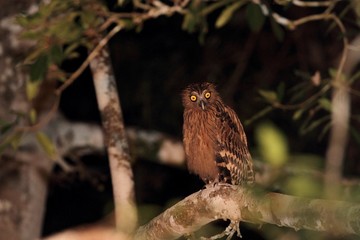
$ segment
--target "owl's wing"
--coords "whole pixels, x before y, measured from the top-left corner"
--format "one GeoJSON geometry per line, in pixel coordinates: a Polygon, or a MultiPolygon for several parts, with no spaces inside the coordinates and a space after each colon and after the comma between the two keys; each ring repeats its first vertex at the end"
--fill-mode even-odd
{"type": "Polygon", "coordinates": [[[225,182],[230,182],[233,184],[252,183],[254,180],[253,166],[251,156],[248,149],[246,136],[242,125],[236,113],[229,107],[223,105],[221,111],[218,111],[219,126],[220,130],[217,134],[217,151],[216,158],[217,164],[220,170],[220,177],[224,179],[225,182]]]}

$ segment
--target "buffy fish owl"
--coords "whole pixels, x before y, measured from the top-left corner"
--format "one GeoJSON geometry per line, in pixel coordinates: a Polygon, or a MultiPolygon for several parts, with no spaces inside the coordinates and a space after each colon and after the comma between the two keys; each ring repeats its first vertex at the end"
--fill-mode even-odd
{"type": "Polygon", "coordinates": [[[246,136],[242,125],[234,110],[224,104],[213,84],[205,82],[190,85],[182,92],[182,100],[184,107],[183,142],[189,171],[198,175],[206,183],[214,183],[221,182],[239,185],[246,183],[252,183],[254,180],[253,166],[251,156],[248,149],[246,136]]]}

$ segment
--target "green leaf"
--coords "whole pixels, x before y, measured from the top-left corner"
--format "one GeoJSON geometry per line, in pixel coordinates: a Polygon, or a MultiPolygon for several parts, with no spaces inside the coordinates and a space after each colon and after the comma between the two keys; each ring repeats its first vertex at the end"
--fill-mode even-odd
{"type": "Polygon", "coordinates": [[[293,120],[297,120],[300,119],[300,118],[302,115],[304,111],[304,109],[300,108],[302,109],[298,109],[295,113],[294,111],[293,117],[292,115],[293,120]]]}
{"type": "Polygon", "coordinates": [[[30,67],[30,80],[33,82],[42,81],[48,68],[48,56],[44,54],[42,55],[40,55],[36,60],[30,67]]]}
{"type": "Polygon", "coordinates": [[[276,4],[286,6],[291,3],[291,0],[275,0],[275,2],[276,4]]]}
{"type": "Polygon", "coordinates": [[[272,18],[270,20],[272,30],[275,36],[278,41],[283,41],[284,37],[284,32],[281,26],[272,18]]]}
{"type": "Polygon", "coordinates": [[[270,123],[262,123],[257,127],[255,132],[255,136],[259,149],[262,158],[267,162],[274,166],[281,166],[287,162],[289,156],[288,143],[286,137],[274,124],[270,123]]]}
{"type": "Polygon", "coordinates": [[[193,14],[194,13],[188,12],[184,17],[183,23],[182,24],[182,28],[183,30],[188,32],[191,33],[195,31],[196,24],[196,20],[193,14]]]}
{"type": "Polygon", "coordinates": [[[0,147],[0,153],[5,150],[8,146],[12,146],[16,151],[16,149],[19,145],[21,141],[23,133],[18,132],[13,134],[12,134],[8,136],[2,141],[1,140],[0,147]]]}
{"type": "Polygon", "coordinates": [[[263,26],[265,22],[265,16],[264,16],[260,7],[258,4],[250,3],[252,4],[248,4],[246,10],[246,18],[248,22],[250,29],[255,32],[259,32],[263,26]]]}
{"type": "Polygon", "coordinates": [[[349,82],[350,84],[356,81],[360,78],[360,71],[358,71],[354,73],[349,80],[349,82]]]}
{"type": "Polygon", "coordinates": [[[285,83],[282,81],[277,87],[277,99],[281,101],[283,99],[285,92],[285,83]]]}
{"type": "Polygon", "coordinates": [[[358,0],[351,0],[352,7],[358,18],[360,17],[360,1],[358,0]]]}
{"type": "Polygon", "coordinates": [[[220,28],[224,26],[231,18],[234,12],[239,8],[244,5],[246,1],[239,1],[237,2],[236,2],[227,7],[222,11],[220,15],[217,19],[215,24],[216,28],[220,28]]]}
{"type": "Polygon", "coordinates": [[[37,82],[31,81],[26,81],[26,91],[27,99],[31,101],[32,100],[37,96],[39,91],[40,85],[40,81],[35,81],[37,82]]]}
{"type": "Polygon", "coordinates": [[[324,109],[330,112],[332,111],[332,105],[329,99],[325,98],[320,98],[318,101],[319,105],[324,109]]]}
{"type": "Polygon", "coordinates": [[[350,131],[351,135],[355,140],[358,145],[360,145],[360,135],[359,131],[356,130],[358,129],[353,128],[355,127],[350,126],[350,131]]]}
{"type": "Polygon", "coordinates": [[[8,122],[0,119],[0,133],[1,135],[6,133],[7,132],[15,125],[16,121],[16,120],[12,122],[8,122]]]}
{"type": "Polygon", "coordinates": [[[259,94],[267,101],[270,103],[273,103],[278,101],[278,98],[276,92],[268,90],[260,90],[262,89],[258,90],[259,94]]]}
{"type": "Polygon", "coordinates": [[[37,140],[42,147],[43,149],[51,159],[55,160],[56,156],[56,148],[53,143],[48,137],[47,135],[46,135],[42,132],[37,132],[36,135],[37,140]]]}
{"type": "Polygon", "coordinates": [[[321,140],[322,140],[325,135],[330,129],[330,128],[332,125],[331,126],[330,121],[328,122],[322,127],[322,131],[321,132],[318,136],[318,139],[321,140]]]}
{"type": "Polygon", "coordinates": [[[312,122],[308,124],[309,123],[304,124],[300,129],[300,133],[303,134],[305,134],[315,129],[320,126],[322,126],[326,124],[326,121],[329,121],[330,117],[329,116],[325,116],[323,117],[313,121],[312,122]]]}
{"type": "Polygon", "coordinates": [[[37,117],[37,113],[35,109],[33,108],[32,108],[29,113],[29,118],[31,123],[34,124],[36,121],[37,117]]]}
{"type": "Polygon", "coordinates": [[[22,139],[22,135],[24,134],[21,133],[15,133],[11,139],[10,143],[12,147],[12,148],[16,150],[20,144],[22,139]]]}
{"type": "Polygon", "coordinates": [[[293,176],[288,180],[285,183],[285,191],[290,194],[298,196],[307,197],[319,197],[319,192],[321,192],[321,187],[319,183],[316,183],[315,179],[309,178],[309,176],[308,176],[296,175],[298,176],[293,176]]]}
{"type": "Polygon", "coordinates": [[[27,56],[23,62],[23,63],[27,65],[31,65],[31,64],[36,61],[35,60],[39,58],[39,56],[43,54],[44,50],[43,46],[38,46],[38,48],[37,48],[27,55],[27,56]]]}
{"type": "MultiPolygon", "coordinates": [[[[338,69],[330,68],[329,69],[329,74],[332,78],[336,78],[338,71],[338,69]]],[[[342,72],[340,75],[340,80],[345,80],[346,78],[346,77],[342,72]]]]}
{"type": "Polygon", "coordinates": [[[268,106],[266,107],[260,111],[258,112],[249,119],[245,120],[244,123],[245,125],[249,125],[253,122],[264,116],[273,110],[274,110],[273,106],[268,106]]]}
{"type": "Polygon", "coordinates": [[[62,62],[64,58],[64,54],[61,46],[57,45],[55,45],[51,47],[50,52],[50,61],[56,64],[61,64],[61,62],[62,62]]]}
{"type": "Polygon", "coordinates": [[[75,51],[80,45],[78,42],[75,42],[65,47],[64,53],[63,53],[66,58],[71,58],[69,57],[76,53],[77,54],[75,51]]]}

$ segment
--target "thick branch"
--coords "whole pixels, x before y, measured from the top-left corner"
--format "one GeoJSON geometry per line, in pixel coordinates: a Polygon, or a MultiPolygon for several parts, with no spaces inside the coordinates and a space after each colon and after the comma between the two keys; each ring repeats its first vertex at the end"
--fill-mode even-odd
{"type": "Polygon", "coordinates": [[[253,223],[267,223],[290,227],[296,230],[301,229],[305,229],[330,232],[338,234],[355,234],[360,235],[360,219],[358,218],[360,211],[360,205],[337,201],[331,201],[316,199],[308,199],[275,193],[257,194],[244,188],[238,186],[222,185],[213,187],[208,187],[187,197],[139,229],[134,239],[146,240],[153,239],[175,239],[185,234],[191,233],[199,229],[204,225],[212,221],[219,219],[229,219],[233,221],[243,221],[253,223]]]}
{"type": "Polygon", "coordinates": [[[110,165],[114,195],[115,207],[116,225],[119,230],[126,233],[131,233],[135,229],[137,221],[137,217],[134,201],[134,186],[132,170],[130,164],[130,158],[127,139],[126,139],[119,98],[117,94],[116,83],[114,77],[113,71],[111,67],[110,58],[107,48],[102,48],[97,56],[91,61],[90,66],[93,73],[93,77],[99,109],[101,113],[103,126],[105,133],[105,142],[107,149],[110,165]]]}

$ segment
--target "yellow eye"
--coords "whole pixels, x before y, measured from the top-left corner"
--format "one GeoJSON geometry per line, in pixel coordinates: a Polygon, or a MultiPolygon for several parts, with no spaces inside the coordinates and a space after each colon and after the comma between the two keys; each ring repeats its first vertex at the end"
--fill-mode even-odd
{"type": "Polygon", "coordinates": [[[191,95],[190,98],[191,101],[194,102],[198,99],[197,98],[195,95],[191,95]]]}
{"type": "Polygon", "coordinates": [[[205,98],[208,99],[211,97],[211,93],[210,92],[206,92],[205,94],[205,98]]]}

